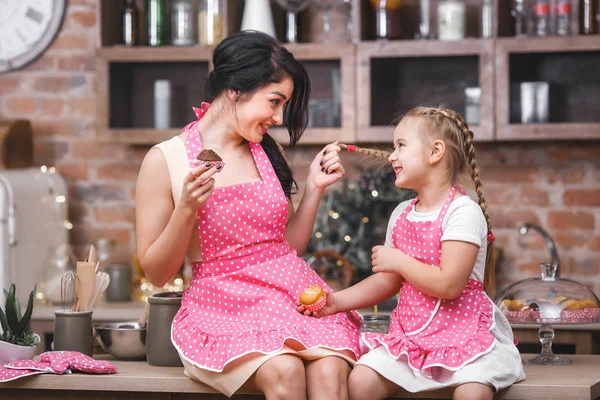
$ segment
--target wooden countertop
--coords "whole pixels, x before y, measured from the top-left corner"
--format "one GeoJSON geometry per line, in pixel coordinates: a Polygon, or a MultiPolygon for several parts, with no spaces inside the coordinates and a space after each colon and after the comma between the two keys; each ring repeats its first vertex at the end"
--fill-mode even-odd
{"type": "MultiPolygon", "coordinates": [[[[140,300],[127,302],[109,302],[99,299],[97,305],[92,309],[93,313],[92,316],[93,320],[110,322],[113,321],[137,321],[139,318],[143,310],[145,302],[140,300]]],[[[61,306],[52,306],[38,305],[36,304],[33,309],[32,320],[36,321],[45,320],[49,320],[53,321],[55,317],[54,312],[57,311],[61,311],[61,306]]]]}
{"type": "MultiPolygon", "coordinates": [[[[0,384],[1,389],[89,391],[178,393],[199,393],[216,394],[215,390],[203,384],[191,380],[184,376],[183,368],[153,367],[144,362],[135,362],[113,361],[119,372],[113,375],[94,375],[78,373],[64,376],[50,375],[39,375],[0,384]]],[[[600,356],[565,355],[560,357],[572,360],[573,364],[565,366],[544,366],[524,365],[527,379],[497,394],[496,399],[597,399],[600,395],[600,356]]],[[[400,391],[393,397],[410,398],[448,399],[452,397],[452,388],[428,393],[416,394],[400,391]]],[[[523,355],[524,360],[533,357],[533,355],[523,355]]],[[[242,395],[256,393],[247,391],[238,394],[242,395]]]]}

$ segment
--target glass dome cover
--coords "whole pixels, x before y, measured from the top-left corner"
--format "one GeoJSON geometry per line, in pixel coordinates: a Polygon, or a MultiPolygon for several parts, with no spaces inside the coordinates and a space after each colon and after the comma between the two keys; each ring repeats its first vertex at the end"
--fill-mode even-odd
{"type": "Polygon", "coordinates": [[[556,325],[561,324],[587,324],[600,322],[599,316],[600,312],[600,301],[597,296],[586,287],[576,281],[555,277],[557,268],[556,264],[547,264],[541,263],[541,277],[531,278],[519,281],[505,289],[496,299],[496,304],[511,323],[538,324],[556,325]]]}

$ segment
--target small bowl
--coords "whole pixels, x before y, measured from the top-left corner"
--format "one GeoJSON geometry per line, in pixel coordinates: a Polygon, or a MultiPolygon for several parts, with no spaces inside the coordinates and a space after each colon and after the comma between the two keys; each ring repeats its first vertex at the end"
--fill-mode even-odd
{"type": "Polygon", "coordinates": [[[108,353],[121,360],[134,361],[146,360],[146,336],[147,330],[145,326],[141,327],[138,322],[118,322],[101,325],[95,327],[97,339],[103,349],[108,353]]]}

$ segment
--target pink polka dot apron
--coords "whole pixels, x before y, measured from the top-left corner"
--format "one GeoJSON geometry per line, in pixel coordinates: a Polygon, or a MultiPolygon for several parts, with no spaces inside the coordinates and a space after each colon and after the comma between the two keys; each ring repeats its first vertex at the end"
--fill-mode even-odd
{"type": "MultiPolygon", "coordinates": [[[[288,244],[285,238],[287,211],[287,199],[269,160],[260,144],[249,143],[251,152],[261,176],[261,180],[215,188],[207,203],[197,211],[199,236],[203,262],[193,264],[193,281],[183,295],[181,307],[172,324],[172,341],[182,357],[200,368],[220,372],[230,362],[251,353],[267,354],[281,350],[286,340],[293,340],[308,349],[319,348],[352,351],[357,358],[359,354],[360,316],[354,312],[337,314],[321,318],[308,317],[296,312],[295,300],[308,285],[328,286],[288,244]]],[[[203,148],[194,122],[184,128],[187,132],[186,146],[190,165],[203,148]]],[[[200,119],[206,111],[209,105],[204,103],[202,109],[194,109],[200,119]]]]}
{"type": "MultiPolygon", "coordinates": [[[[399,297],[398,306],[394,309],[388,335],[366,333],[362,338],[369,350],[381,345],[386,348],[390,356],[397,359],[404,354],[411,368],[432,376],[432,367],[440,367],[454,372],[491,350],[494,344],[494,337],[490,330],[493,326],[493,304],[484,292],[482,282],[470,278],[463,292],[454,300],[445,300],[427,295],[421,292],[410,283],[404,281],[399,297]]],[[[406,218],[419,199],[414,199],[396,221],[392,234],[394,247],[401,250],[406,254],[424,263],[440,267],[442,223],[457,189],[464,193],[464,189],[453,186],[439,215],[435,221],[410,221],[406,218]]]]}

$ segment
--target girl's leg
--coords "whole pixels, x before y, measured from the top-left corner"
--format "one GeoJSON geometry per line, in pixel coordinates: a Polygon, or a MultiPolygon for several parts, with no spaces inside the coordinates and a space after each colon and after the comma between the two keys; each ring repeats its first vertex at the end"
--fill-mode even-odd
{"type": "Polygon", "coordinates": [[[248,383],[263,392],[267,400],[289,399],[296,400],[306,400],[306,388],[305,369],[303,361],[299,358],[293,355],[279,355],[268,360],[255,372],[248,383]]]}
{"type": "Polygon", "coordinates": [[[397,391],[400,387],[394,383],[388,380],[369,367],[362,365],[356,365],[350,374],[348,382],[349,396],[351,400],[369,400],[384,399],[397,391]]]}
{"type": "Polygon", "coordinates": [[[493,400],[494,396],[494,389],[488,385],[472,382],[474,383],[468,383],[457,386],[454,392],[453,397],[454,400],[493,400]]]}
{"type": "Polygon", "coordinates": [[[350,372],[350,367],[344,359],[334,356],[329,356],[313,361],[306,362],[306,377],[308,397],[309,400],[332,399],[348,399],[348,376],[350,372]]]}

